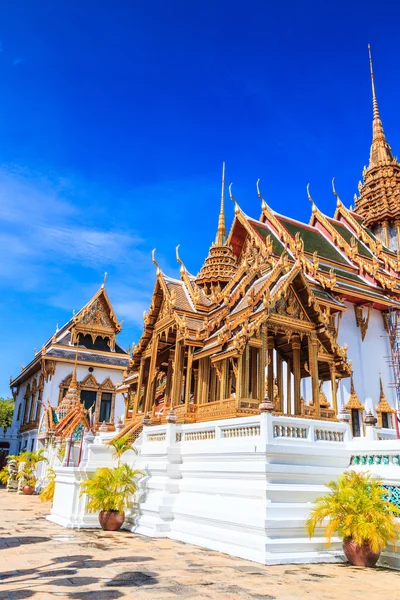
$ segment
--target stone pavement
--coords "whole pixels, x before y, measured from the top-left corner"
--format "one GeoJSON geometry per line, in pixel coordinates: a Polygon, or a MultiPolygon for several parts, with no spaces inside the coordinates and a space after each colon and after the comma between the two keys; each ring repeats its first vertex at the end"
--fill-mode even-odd
{"type": "Polygon", "coordinates": [[[288,565],[264,567],[254,563],[197,547],[165,539],[150,539],[125,532],[109,533],[98,530],[68,530],[46,521],[45,516],[49,511],[49,505],[41,503],[36,496],[20,496],[0,490],[0,600],[16,600],[31,598],[36,600],[65,599],[88,600],[107,600],[127,598],[141,600],[187,599],[194,600],[295,600],[299,599],[334,600],[356,597],[372,600],[400,600],[400,572],[383,569],[361,569],[342,564],[334,565],[288,565]]]}

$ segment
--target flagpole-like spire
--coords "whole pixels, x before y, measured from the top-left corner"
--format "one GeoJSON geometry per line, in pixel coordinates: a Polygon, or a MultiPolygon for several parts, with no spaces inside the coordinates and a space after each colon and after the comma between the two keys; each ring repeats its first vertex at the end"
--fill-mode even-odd
{"type": "Polygon", "coordinates": [[[373,66],[371,48],[370,44],[368,44],[369,61],[372,93],[373,117],[373,137],[370,154],[370,166],[374,166],[381,162],[384,162],[393,160],[391,149],[386,140],[378,106],[376,94],[374,73],[373,66]]]}
{"type": "Polygon", "coordinates": [[[221,197],[221,201],[217,233],[215,241],[216,245],[221,246],[225,244],[226,240],[226,230],[224,208],[224,202],[225,180],[225,162],[223,162],[222,167],[222,176],[221,197]]]}

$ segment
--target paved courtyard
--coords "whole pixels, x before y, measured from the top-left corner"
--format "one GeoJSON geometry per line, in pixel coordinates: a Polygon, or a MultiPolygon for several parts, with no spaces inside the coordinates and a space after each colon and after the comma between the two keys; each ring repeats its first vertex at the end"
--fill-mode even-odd
{"type": "Polygon", "coordinates": [[[108,533],[100,530],[70,531],[44,520],[50,505],[40,503],[39,498],[6,493],[0,489],[0,599],[15,600],[30,598],[37,600],[49,600],[53,598],[84,600],[107,600],[128,598],[140,600],[189,599],[254,600],[341,599],[355,597],[377,600],[400,600],[400,573],[383,569],[361,569],[342,564],[336,565],[296,565],[264,567],[254,563],[197,547],[164,539],[153,540],[126,532],[108,533]]]}

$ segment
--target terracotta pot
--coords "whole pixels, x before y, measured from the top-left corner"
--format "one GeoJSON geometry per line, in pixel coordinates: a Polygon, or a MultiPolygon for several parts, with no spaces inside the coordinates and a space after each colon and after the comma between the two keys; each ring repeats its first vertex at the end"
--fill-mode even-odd
{"type": "Polygon", "coordinates": [[[124,522],[125,518],[125,512],[111,511],[110,512],[104,511],[99,512],[99,521],[101,526],[103,530],[110,531],[118,531],[122,526],[124,522]]]}
{"type": "Polygon", "coordinates": [[[373,552],[369,544],[365,542],[361,547],[353,541],[352,538],[348,537],[343,540],[343,550],[346,557],[349,562],[354,566],[373,567],[375,566],[380,556],[380,552],[376,553],[373,552]]]}
{"type": "Polygon", "coordinates": [[[24,495],[33,495],[35,491],[35,489],[34,487],[29,485],[24,485],[22,489],[24,495]]]}

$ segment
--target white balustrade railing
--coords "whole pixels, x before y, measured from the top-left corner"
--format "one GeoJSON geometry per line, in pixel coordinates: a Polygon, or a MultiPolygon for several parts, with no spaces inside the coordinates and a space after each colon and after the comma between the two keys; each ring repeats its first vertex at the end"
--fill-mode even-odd
{"type": "MultiPolygon", "coordinates": [[[[202,423],[184,424],[178,423],[171,439],[175,443],[218,441],[229,443],[239,442],[244,443],[251,438],[258,438],[257,443],[262,442],[282,444],[287,443],[310,443],[347,442],[349,437],[349,428],[347,424],[339,423],[330,423],[297,417],[280,416],[268,414],[202,423]]],[[[145,438],[148,442],[168,442],[167,429],[169,425],[165,424],[146,429],[145,438]]]]}
{"type": "Polygon", "coordinates": [[[256,436],[260,436],[260,425],[251,425],[247,426],[241,426],[237,427],[221,428],[221,437],[224,438],[252,437],[256,436]]]}
{"type": "Polygon", "coordinates": [[[184,433],[184,441],[195,441],[214,440],[216,436],[216,434],[215,429],[206,429],[208,430],[193,431],[184,433]]]}
{"type": "Polygon", "coordinates": [[[161,433],[147,434],[147,441],[150,442],[164,442],[166,439],[166,433],[164,432],[161,433]]]}
{"type": "Polygon", "coordinates": [[[273,434],[275,438],[298,438],[303,439],[307,438],[307,427],[292,426],[288,425],[280,424],[274,424],[273,429],[273,434]]]}
{"type": "Polygon", "coordinates": [[[324,429],[315,429],[314,434],[314,441],[318,441],[321,440],[325,441],[344,442],[344,431],[339,431],[324,429]]]}

